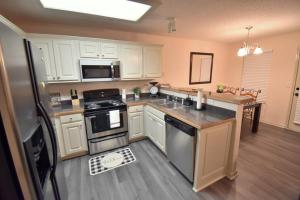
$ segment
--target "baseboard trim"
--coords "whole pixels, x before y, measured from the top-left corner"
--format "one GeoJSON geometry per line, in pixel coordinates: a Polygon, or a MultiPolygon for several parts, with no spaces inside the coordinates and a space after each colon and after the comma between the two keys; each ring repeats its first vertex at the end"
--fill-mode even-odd
{"type": "Polygon", "coordinates": [[[62,161],[77,157],[83,156],[88,154],[88,151],[81,151],[83,152],[78,152],[68,155],[61,157],[61,160],[64,160],[62,161]]]}
{"type": "Polygon", "coordinates": [[[285,124],[280,124],[267,121],[263,120],[260,120],[260,122],[270,125],[275,126],[281,128],[287,128],[287,125],[285,124]]]}
{"type": "Polygon", "coordinates": [[[144,136],[140,136],[132,138],[129,139],[129,143],[137,142],[138,141],[146,139],[146,136],[142,135],[144,136]]]}

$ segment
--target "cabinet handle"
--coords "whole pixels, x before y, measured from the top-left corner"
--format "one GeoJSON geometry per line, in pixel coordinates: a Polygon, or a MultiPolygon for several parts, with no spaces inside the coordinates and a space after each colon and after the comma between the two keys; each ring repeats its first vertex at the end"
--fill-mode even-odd
{"type": "Polygon", "coordinates": [[[60,78],[58,75],[57,79],[59,80],[60,78]]]}
{"type": "Polygon", "coordinates": [[[101,55],[97,54],[97,58],[98,57],[101,55]]]}
{"type": "Polygon", "coordinates": [[[55,80],[55,77],[53,77],[53,80],[55,80]]]}
{"type": "Polygon", "coordinates": [[[69,121],[72,121],[72,118],[69,118],[69,121]]]}

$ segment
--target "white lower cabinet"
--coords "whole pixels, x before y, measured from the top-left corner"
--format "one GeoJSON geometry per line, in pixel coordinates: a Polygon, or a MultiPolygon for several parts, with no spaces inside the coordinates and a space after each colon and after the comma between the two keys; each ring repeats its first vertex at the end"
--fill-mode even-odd
{"type": "Polygon", "coordinates": [[[84,143],[86,143],[86,139],[84,136],[83,131],[84,133],[83,126],[83,121],[79,121],[79,122],[68,123],[66,124],[62,124],[62,131],[64,139],[65,150],[66,154],[69,154],[85,150],[85,146],[84,143]]]}
{"type": "Polygon", "coordinates": [[[75,114],[71,115],[66,115],[55,119],[55,123],[58,141],[60,154],[62,158],[71,157],[88,151],[86,135],[86,132],[84,124],[84,120],[82,114],[75,114]]]}
{"type": "Polygon", "coordinates": [[[143,107],[141,106],[133,106],[135,107],[131,107],[127,110],[129,111],[128,115],[129,123],[129,138],[131,139],[139,137],[144,135],[144,118],[143,107]]]}
{"type": "Polygon", "coordinates": [[[164,118],[164,113],[153,108],[149,106],[146,106],[145,109],[145,131],[146,135],[158,146],[156,147],[160,148],[164,153],[166,149],[166,128],[164,118]]]}
{"type": "Polygon", "coordinates": [[[232,126],[232,122],[225,123],[215,126],[201,130],[198,129],[196,154],[195,165],[194,186],[194,190],[198,191],[204,188],[222,178],[226,176],[228,165],[228,159],[231,140],[232,126]]]}

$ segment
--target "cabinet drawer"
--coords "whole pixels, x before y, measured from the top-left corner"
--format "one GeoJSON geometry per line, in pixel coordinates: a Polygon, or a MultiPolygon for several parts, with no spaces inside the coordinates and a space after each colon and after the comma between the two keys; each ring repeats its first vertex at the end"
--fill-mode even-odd
{"type": "Polygon", "coordinates": [[[60,119],[61,123],[68,123],[72,122],[81,121],[83,120],[83,116],[80,114],[71,114],[73,115],[69,115],[61,116],[60,119]]]}
{"type": "Polygon", "coordinates": [[[165,113],[162,112],[150,106],[146,106],[145,109],[145,110],[149,112],[161,120],[164,121],[164,119],[165,113]]]}
{"type": "Polygon", "coordinates": [[[128,112],[131,113],[135,112],[139,112],[143,111],[143,105],[138,105],[140,106],[131,106],[128,108],[128,112]]]}

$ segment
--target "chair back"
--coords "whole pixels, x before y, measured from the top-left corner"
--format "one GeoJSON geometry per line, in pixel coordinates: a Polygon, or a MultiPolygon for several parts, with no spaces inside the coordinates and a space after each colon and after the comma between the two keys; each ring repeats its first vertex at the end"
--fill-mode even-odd
{"type": "Polygon", "coordinates": [[[227,86],[224,86],[223,93],[229,93],[235,95],[236,95],[237,91],[239,91],[239,88],[227,86]]]}
{"type": "Polygon", "coordinates": [[[240,96],[248,96],[252,98],[253,98],[254,101],[256,101],[259,94],[260,92],[261,94],[261,90],[249,89],[241,88],[240,92],[240,96]]]}

